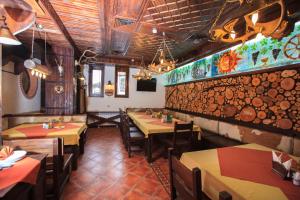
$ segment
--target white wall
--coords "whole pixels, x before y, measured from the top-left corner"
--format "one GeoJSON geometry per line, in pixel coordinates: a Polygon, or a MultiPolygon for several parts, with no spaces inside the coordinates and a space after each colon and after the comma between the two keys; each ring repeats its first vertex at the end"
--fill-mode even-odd
{"type": "MultiPolygon", "coordinates": [[[[165,89],[163,85],[163,81],[162,76],[155,76],[157,79],[157,83],[156,92],[144,92],[136,91],[136,86],[137,82],[136,79],[132,78],[132,75],[136,73],[139,70],[135,68],[130,68],[129,85],[129,98],[115,98],[114,95],[109,97],[109,96],[104,95],[104,97],[87,97],[87,111],[118,111],[119,107],[123,109],[129,107],[141,108],[144,107],[160,108],[164,107],[165,103],[165,89]]],[[[115,77],[115,66],[105,66],[105,84],[110,80],[114,85],[115,77]]]]}
{"type": "MultiPolygon", "coordinates": [[[[31,99],[27,99],[23,94],[20,88],[19,83],[19,75],[15,75],[10,73],[4,72],[2,72],[2,109],[3,114],[11,114],[22,113],[26,112],[39,111],[40,109],[41,93],[40,82],[39,80],[36,96],[31,99]]],[[[11,61],[5,66],[3,66],[3,70],[13,72],[14,68],[13,70],[14,65],[11,61]]]]}

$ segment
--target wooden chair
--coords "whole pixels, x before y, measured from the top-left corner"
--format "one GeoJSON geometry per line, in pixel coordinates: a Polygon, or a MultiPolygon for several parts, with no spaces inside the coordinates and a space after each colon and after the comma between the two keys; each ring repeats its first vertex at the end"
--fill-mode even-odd
{"type": "Polygon", "coordinates": [[[144,134],[138,130],[131,130],[130,127],[129,117],[126,115],[124,115],[124,127],[125,141],[128,153],[128,156],[131,157],[131,152],[136,150],[131,148],[133,147],[131,146],[138,146],[140,147],[144,145],[144,134]]]}
{"type": "Polygon", "coordinates": [[[131,132],[136,132],[140,130],[130,121],[130,119],[126,113],[119,108],[120,118],[120,130],[123,143],[125,146],[127,150],[126,136],[125,129],[125,118],[128,118],[129,120],[129,128],[131,132]]]}
{"type": "Polygon", "coordinates": [[[10,146],[16,149],[22,149],[30,153],[41,153],[47,155],[46,166],[46,197],[53,199],[59,199],[65,185],[69,179],[72,169],[72,160],[73,154],[64,154],[63,147],[63,138],[40,138],[36,139],[27,139],[5,140],[2,144],[10,146]]]}
{"type": "Polygon", "coordinates": [[[122,141],[125,146],[125,140],[124,125],[124,111],[120,108],[119,107],[120,122],[119,128],[120,130],[122,141]]]}
{"type": "Polygon", "coordinates": [[[202,195],[201,187],[202,189],[201,176],[201,172],[199,168],[195,168],[191,171],[186,167],[175,157],[173,153],[174,153],[172,148],[170,148],[168,152],[169,162],[170,185],[171,197],[172,200],[176,199],[193,200],[208,199],[203,193],[202,195]]]}
{"type": "Polygon", "coordinates": [[[186,151],[190,151],[193,147],[194,141],[193,125],[193,121],[189,122],[191,123],[183,123],[185,124],[175,122],[173,135],[170,137],[167,136],[161,139],[161,141],[163,144],[165,148],[165,152],[167,152],[168,148],[173,148],[175,152],[173,153],[177,154],[178,158],[180,156],[182,152],[186,151]]]}

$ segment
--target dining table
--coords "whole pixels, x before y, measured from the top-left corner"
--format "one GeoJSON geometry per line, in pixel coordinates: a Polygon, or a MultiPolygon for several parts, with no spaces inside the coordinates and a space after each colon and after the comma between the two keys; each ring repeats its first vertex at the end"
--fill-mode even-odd
{"type": "Polygon", "coordinates": [[[64,122],[62,123],[54,123],[53,128],[48,129],[43,127],[43,123],[27,123],[16,126],[3,131],[2,131],[1,135],[4,140],[20,139],[33,138],[52,138],[56,137],[63,138],[64,145],[64,149],[65,153],[74,153],[73,165],[73,169],[77,169],[77,158],[79,157],[79,153],[84,154],[84,146],[86,138],[86,134],[87,126],[85,123],[75,122],[64,122]]]}
{"type": "Polygon", "coordinates": [[[20,199],[41,200],[45,199],[45,190],[46,190],[45,186],[46,168],[46,159],[47,155],[43,154],[27,154],[24,158],[20,160],[15,162],[12,167],[4,168],[0,169],[0,200],[12,200],[10,199],[18,200],[20,199]]]}
{"type": "MultiPolygon", "coordinates": [[[[182,123],[187,123],[185,122],[175,118],[173,118],[171,123],[162,122],[162,120],[158,118],[152,117],[151,115],[147,114],[144,112],[128,112],[128,116],[132,119],[133,122],[144,134],[146,142],[147,158],[147,160],[150,164],[153,160],[152,157],[152,153],[153,137],[156,135],[163,135],[170,134],[174,133],[174,126],[175,122],[182,123]]],[[[199,126],[195,125],[194,124],[193,129],[194,133],[198,133],[198,135],[201,131],[201,129],[199,126]]]]}
{"type": "MultiPolygon", "coordinates": [[[[285,200],[289,199],[292,200],[300,199],[300,187],[293,185],[292,180],[286,180],[281,177],[272,170],[272,151],[279,153],[278,151],[264,146],[252,143],[253,144],[249,144],[213,149],[183,153],[180,159],[181,163],[191,170],[196,167],[201,170],[202,187],[201,190],[211,199],[219,199],[219,193],[225,191],[229,193],[234,200],[263,200],[268,199],[285,200]]],[[[293,165],[300,161],[300,157],[297,157],[283,153],[284,160],[293,159],[293,165]]]]}

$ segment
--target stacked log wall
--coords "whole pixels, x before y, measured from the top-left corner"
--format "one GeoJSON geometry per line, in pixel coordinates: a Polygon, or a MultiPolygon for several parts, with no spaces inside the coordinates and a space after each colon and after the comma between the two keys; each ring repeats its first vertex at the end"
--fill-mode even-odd
{"type": "Polygon", "coordinates": [[[176,85],[166,87],[166,108],[204,116],[211,118],[230,121],[237,124],[242,123],[250,126],[255,125],[263,128],[287,132],[300,133],[300,65],[285,69],[249,73],[242,75],[238,75],[194,82],[187,83],[176,85]]]}

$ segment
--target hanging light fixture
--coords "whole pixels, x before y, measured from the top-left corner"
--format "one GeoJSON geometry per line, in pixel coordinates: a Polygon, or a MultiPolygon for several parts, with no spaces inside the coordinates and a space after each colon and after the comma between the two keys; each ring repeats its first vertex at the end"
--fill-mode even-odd
{"type": "MultiPolygon", "coordinates": [[[[24,62],[24,66],[29,69],[34,69],[32,68],[36,67],[36,62],[37,64],[36,60],[37,59],[33,58],[34,48],[35,32],[34,30],[36,29],[34,27],[32,30],[32,34],[31,49],[31,54],[30,58],[25,60],[24,62]]],[[[36,22],[32,23],[35,24],[35,23],[36,22]]],[[[40,64],[42,63],[37,63],[39,64],[40,64]]]]}
{"type": "MultiPolygon", "coordinates": [[[[41,79],[46,79],[47,76],[51,74],[51,72],[45,65],[41,65],[41,64],[38,59],[33,58],[33,54],[34,38],[34,30],[33,28],[32,46],[31,58],[26,60],[25,59],[24,66],[27,68],[31,69],[31,75],[41,79]]],[[[45,53],[45,62],[46,64],[47,54],[47,42],[46,31],[44,31],[44,37],[45,45],[44,43],[45,53]]],[[[40,27],[42,27],[41,25],[40,27]]]]}
{"type": "Polygon", "coordinates": [[[231,43],[236,42],[245,42],[248,40],[255,38],[258,34],[262,35],[266,37],[271,37],[275,39],[280,39],[291,33],[294,22],[293,20],[290,20],[288,16],[292,16],[292,14],[288,12],[284,0],[253,0],[249,1],[241,0],[225,0],[209,31],[210,37],[213,41],[219,41],[231,43]],[[229,8],[229,3],[233,3],[235,2],[240,2],[239,12],[224,12],[225,8],[229,8]],[[272,11],[274,18],[269,19],[263,17],[268,16],[272,11]],[[263,20],[259,20],[259,18],[265,18],[263,20]]]}
{"type": "Polygon", "coordinates": [[[114,85],[110,82],[112,81],[107,81],[109,82],[105,85],[104,89],[104,93],[108,96],[112,96],[114,93],[114,85]]]}
{"type": "Polygon", "coordinates": [[[2,20],[1,18],[2,24],[0,28],[0,44],[11,45],[21,45],[21,43],[11,32],[8,27],[6,23],[6,17],[4,16],[2,16],[2,20]]]}
{"type": "Polygon", "coordinates": [[[151,63],[148,67],[148,70],[155,73],[160,74],[170,71],[176,67],[176,61],[175,61],[171,52],[166,42],[165,35],[164,31],[163,33],[163,40],[160,45],[160,46],[155,55],[151,63]],[[166,57],[166,53],[165,53],[166,52],[170,55],[168,56],[172,59],[168,60],[166,57]],[[155,64],[155,61],[158,57],[159,64],[155,64]]]}
{"type": "Polygon", "coordinates": [[[234,40],[236,36],[235,30],[234,32],[233,30],[230,34],[230,37],[234,40]]]}
{"type": "Polygon", "coordinates": [[[139,70],[136,74],[132,75],[132,77],[138,80],[148,80],[152,79],[152,75],[150,71],[146,69],[145,64],[142,56],[141,66],[139,70]]]}
{"type": "Polygon", "coordinates": [[[258,12],[257,12],[253,14],[251,18],[251,20],[254,26],[255,26],[258,20],[258,12]]]}

